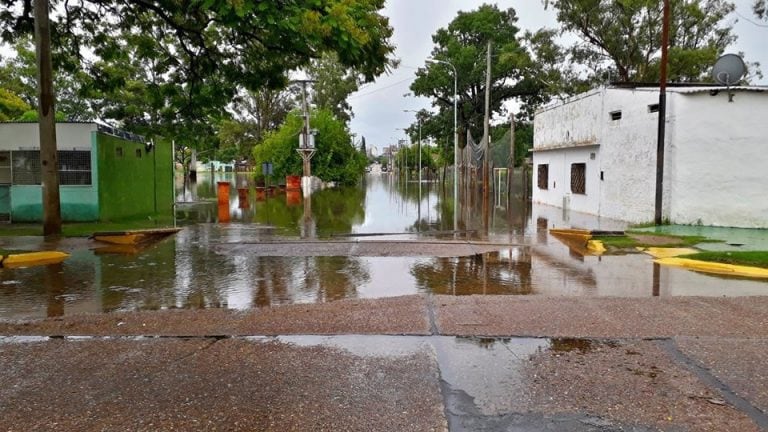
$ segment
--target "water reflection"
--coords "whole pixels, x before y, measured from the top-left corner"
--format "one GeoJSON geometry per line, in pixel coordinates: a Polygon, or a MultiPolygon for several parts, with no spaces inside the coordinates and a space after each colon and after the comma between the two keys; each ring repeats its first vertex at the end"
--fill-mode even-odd
{"type": "Polygon", "coordinates": [[[195,204],[181,203],[177,211],[185,229],[176,236],[144,248],[118,248],[82,241],[78,244],[41,244],[36,238],[1,238],[2,247],[9,250],[62,249],[73,254],[62,264],[0,271],[0,318],[42,317],[85,312],[182,308],[222,308],[245,309],[283,304],[327,302],[350,298],[372,298],[425,293],[456,295],[489,294],[579,296],[677,296],[768,295],[768,283],[762,281],[732,280],[654,265],[649,257],[642,255],[590,257],[548,235],[548,229],[554,226],[577,226],[586,228],[623,229],[619,222],[574,213],[564,216],[561,209],[528,205],[520,200],[496,201],[489,216],[489,230],[484,232],[480,218],[461,216],[460,228],[467,230],[456,237],[452,234],[453,204],[440,182],[424,182],[420,200],[417,185],[400,183],[391,175],[370,175],[362,187],[319,190],[308,199],[281,188],[259,189],[246,176],[229,174],[210,177],[200,172],[198,183],[181,187],[176,196],[181,200],[194,200],[195,204]],[[248,244],[267,248],[271,242],[329,238],[353,235],[342,241],[401,240],[433,241],[480,240],[499,244],[495,251],[459,256],[280,256],[248,253],[248,244]],[[217,224],[216,182],[224,179],[232,184],[229,200],[230,223],[217,224]],[[236,249],[217,246],[230,243],[245,246],[236,249]]]}

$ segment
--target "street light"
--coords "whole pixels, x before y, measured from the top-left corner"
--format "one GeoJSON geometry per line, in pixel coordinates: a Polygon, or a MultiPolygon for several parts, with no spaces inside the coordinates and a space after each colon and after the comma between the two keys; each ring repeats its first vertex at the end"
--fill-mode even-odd
{"type": "Polygon", "coordinates": [[[454,97],[453,101],[454,107],[454,215],[454,231],[458,231],[458,152],[458,139],[457,116],[457,72],[455,67],[451,62],[432,58],[427,58],[426,63],[441,63],[450,66],[453,71],[454,77],[454,97]]]}

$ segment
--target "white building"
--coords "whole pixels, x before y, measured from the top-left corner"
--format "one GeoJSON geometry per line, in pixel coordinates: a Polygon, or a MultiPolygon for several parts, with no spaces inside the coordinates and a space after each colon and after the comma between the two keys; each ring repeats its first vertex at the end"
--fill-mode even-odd
{"type": "MultiPolygon", "coordinates": [[[[602,87],[546,107],[537,113],[534,120],[533,179],[533,201],[634,223],[653,222],[655,209],[656,160],[659,88],[602,87]]],[[[672,223],[759,228],[768,228],[768,87],[731,87],[732,103],[725,87],[669,87],[667,91],[666,143],[663,185],[663,217],[672,223]]]]}

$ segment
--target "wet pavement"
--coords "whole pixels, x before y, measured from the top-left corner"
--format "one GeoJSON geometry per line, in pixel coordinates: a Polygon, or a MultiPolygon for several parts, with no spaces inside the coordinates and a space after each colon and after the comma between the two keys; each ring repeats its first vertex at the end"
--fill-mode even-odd
{"type": "MultiPolygon", "coordinates": [[[[234,193],[231,203],[232,223],[218,224],[204,200],[214,196],[210,181],[181,191],[180,213],[185,229],[176,236],[137,251],[106,250],[82,238],[44,245],[73,253],[63,264],[0,271],[0,430],[55,430],[476,431],[768,431],[768,363],[768,284],[764,282],[715,277],[654,265],[647,255],[584,257],[548,234],[547,228],[566,226],[622,230],[622,224],[544,207],[497,202],[487,230],[462,214],[458,233],[453,233],[451,205],[436,185],[428,183],[420,200],[413,184],[400,185],[387,176],[370,177],[362,189],[321,191],[309,201],[281,192],[242,204],[234,193]]],[[[2,239],[4,249],[33,250],[42,245],[33,238],[2,239]]]]}
{"type": "MultiPolygon", "coordinates": [[[[379,431],[659,431],[759,431],[768,428],[763,400],[740,392],[740,381],[710,373],[678,348],[675,340],[542,338],[349,335],[327,336],[89,337],[0,337],[1,377],[5,385],[0,389],[0,427],[4,430],[259,430],[289,431],[322,430],[379,431]]],[[[718,341],[698,341],[700,349],[712,350],[718,341]]],[[[764,345],[750,354],[767,355],[764,345]]]]}

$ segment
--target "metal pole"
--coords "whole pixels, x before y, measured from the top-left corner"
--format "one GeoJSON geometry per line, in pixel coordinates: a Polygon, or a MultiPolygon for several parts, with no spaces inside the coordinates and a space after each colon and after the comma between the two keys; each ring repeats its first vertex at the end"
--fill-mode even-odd
{"type": "Polygon", "coordinates": [[[667,71],[670,18],[670,5],[669,0],[664,0],[663,11],[663,21],[661,51],[660,80],[658,121],[657,153],[656,176],[655,203],[655,216],[654,221],[656,225],[661,225],[662,221],[663,189],[664,160],[665,144],[666,101],[666,93],[667,71]]]}
{"type": "Polygon", "coordinates": [[[489,194],[490,186],[489,182],[490,152],[490,147],[489,143],[490,139],[490,97],[491,75],[491,41],[487,42],[487,71],[486,78],[485,101],[484,132],[484,152],[482,170],[483,170],[482,181],[483,198],[482,202],[483,208],[483,213],[484,229],[487,235],[489,219],[488,221],[489,211],[489,194]]]}

